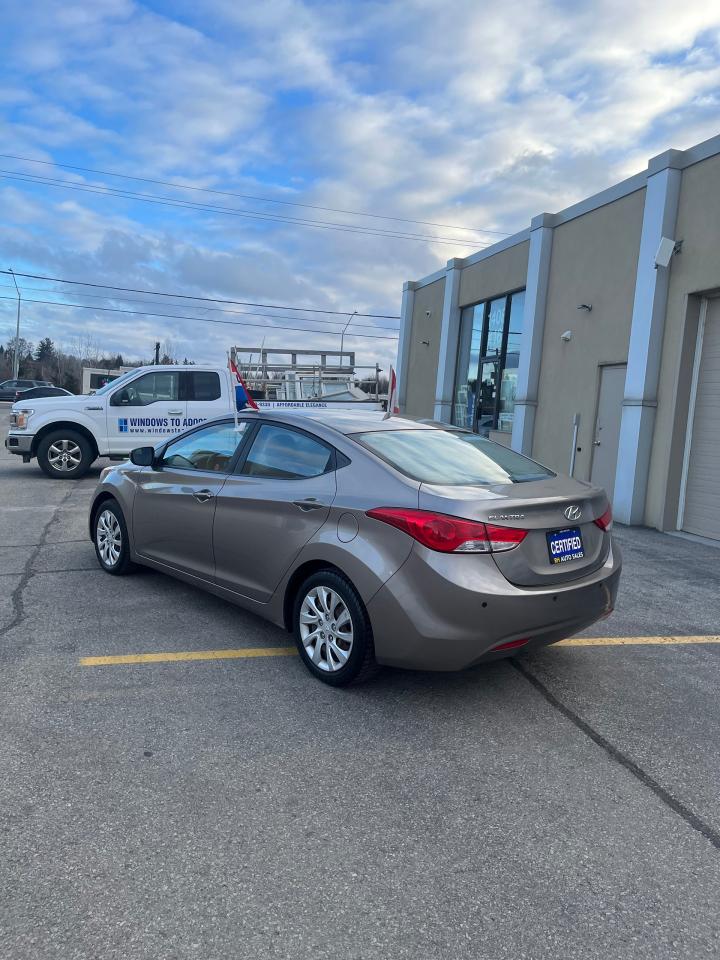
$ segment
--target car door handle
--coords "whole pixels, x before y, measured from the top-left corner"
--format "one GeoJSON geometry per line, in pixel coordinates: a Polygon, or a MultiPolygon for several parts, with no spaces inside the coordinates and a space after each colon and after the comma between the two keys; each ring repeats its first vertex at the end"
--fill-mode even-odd
{"type": "Polygon", "coordinates": [[[173,416],[181,416],[183,412],[180,408],[176,410],[168,410],[168,415],[173,416]]]}
{"type": "Polygon", "coordinates": [[[211,490],[207,489],[196,491],[193,495],[194,499],[199,502],[202,503],[206,502],[211,499],[215,496],[211,490]]]}
{"type": "Polygon", "coordinates": [[[325,507],[326,505],[313,497],[309,497],[304,499],[293,501],[294,505],[304,511],[308,511],[325,507]]]}
{"type": "Polygon", "coordinates": [[[87,411],[101,411],[105,408],[101,406],[86,406],[84,409],[87,411]]]}

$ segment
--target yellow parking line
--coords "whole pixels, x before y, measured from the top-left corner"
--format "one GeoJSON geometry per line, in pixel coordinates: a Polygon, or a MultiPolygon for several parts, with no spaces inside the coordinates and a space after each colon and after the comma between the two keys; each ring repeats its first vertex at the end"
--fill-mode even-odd
{"type": "Polygon", "coordinates": [[[266,647],[177,652],[144,653],[110,656],[84,657],[79,660],[81,666],[99,666],[125,664],[135,664],[186,661],[193,661],[281,656],[291,656],[297,654],[297,648],[293,646],[285,647],[266,647]]]}
{"type": "Polygon", "coordinates": [[[694,644],[720,644],[720,636],[703,635],[705,636],[655,636],[588,638],[581,637],[566,639],[558,642],[553,646],[603,646],[626,645],[659,645],[694,644]]]}
{"type": "MultiPolygon", "coordinates": [[[[90,657],[82,657],[79,662],[82,667],[133,664],[254,658],[260,657],[293,656],[297,654],[297,648],[293,646],[281,647],[268,647],[245,648],[198,651],[147,653],[90,657]]],[[[700,636],[666,636],[579,638],[571,638],[557,642],[552,646],[612,646],[637,645],[720,644],[720,636],[704,635],[700,636]]]]}

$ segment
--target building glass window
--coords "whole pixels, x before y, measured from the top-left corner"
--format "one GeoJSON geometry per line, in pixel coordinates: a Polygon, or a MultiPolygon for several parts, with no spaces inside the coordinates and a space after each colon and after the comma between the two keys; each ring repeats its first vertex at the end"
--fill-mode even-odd
{"type": "Polygon", "coordinates": [[[525,292],[522,291],[462,309],[453,412],[453,423],[487,436],[492,429],[511,433],[513,422],[525,292]]]}

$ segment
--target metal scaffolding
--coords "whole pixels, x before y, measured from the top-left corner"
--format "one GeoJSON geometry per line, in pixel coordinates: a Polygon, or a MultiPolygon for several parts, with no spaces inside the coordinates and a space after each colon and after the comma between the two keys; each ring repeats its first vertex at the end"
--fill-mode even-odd
{"type": "Polygon", "coordinates": [[[275,400],[291,400],[338,399],[361,402],[379,400],[379,365],[356,365],[354,351],[296,349],[281,350],[260,346],[253,347],[235,346],[231,348],[231,356],[247,385],[256,399],[275,400]],[[356,386],[357,374],[359,370],[372,370],[372,374],[363,378],[375,380],[374,396],[356,386]]]}

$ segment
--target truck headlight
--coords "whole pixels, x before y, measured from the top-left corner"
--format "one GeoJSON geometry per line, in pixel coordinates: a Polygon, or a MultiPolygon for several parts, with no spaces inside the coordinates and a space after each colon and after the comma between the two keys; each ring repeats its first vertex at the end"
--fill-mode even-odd
{"type": "Polygon", "coordinates": [[[15,422],[11,425],[16,429],[26,429],[28,421],[30,417],[35,411],[31,409],[22,409],[16,412],[15,412],[12,418],[15,422]]]}

